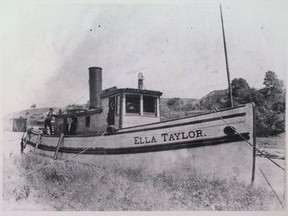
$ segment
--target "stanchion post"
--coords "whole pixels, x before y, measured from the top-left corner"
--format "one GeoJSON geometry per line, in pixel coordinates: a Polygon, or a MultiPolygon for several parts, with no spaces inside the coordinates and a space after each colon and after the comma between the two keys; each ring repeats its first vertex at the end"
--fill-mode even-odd
{"type": "Polygon", "coordinates": [[[253,111],[253,132],[252,137],[253,135],[253,153],[252,158],[253,156],[252,163],[252,172],[251,183],[252,187],[254,185],[255,177],[256,161],[256,124],[255,107],[254,103],[252,103],[253,111]]]}
{"type": "Polygon", "coordinates": [[[64,133],[61,133],[60,137],[58,141],[54,156],[54,160],[57,160],[58,156],[58,153],[61,145],[62,145],[64,138],[64,133]]]}

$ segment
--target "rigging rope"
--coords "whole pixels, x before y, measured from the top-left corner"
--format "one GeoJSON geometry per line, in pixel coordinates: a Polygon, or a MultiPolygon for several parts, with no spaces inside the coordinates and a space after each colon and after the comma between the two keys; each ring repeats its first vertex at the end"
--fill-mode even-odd
{"type": "MultiPolygon", "coordinates": [[[[68,158],[64,160],[57,161],[57,160],[52,162],[49,164],[45,166],[39,168],[33,171],[25,173],[26,174],[30,175],[31,174],[36,172],[43,168],[47,167],[57,162],[63,162],[74,159],[76,157],[80,155],[81,154],[82,154],[90,148],[92,147],[92,145],[88,147],[77,154],[73,156],[70,158],[68,158]]],[[[79,98],[76,102],[71,105],[72,107],[77,103],[88,94],[84,94],[83,96],[79,98]]],[[[67,108],[62,112],[68,111],[67,110],[71,107],[69,107],[67,108]]],[[[101,136],[105,135],[106,131],[101,135],[101,136]]],[[[31,134],[37,135],[39,134],[34,134],[32,131],[31,134]]],[[[94,142],[93,144],[95,144],[94,142]]]]}
{"type": "MultiPolygon", "coordinates": [[[[262,155],[267,159],[273,163],[278,167],[284,171],[286,170],[277,163],[271,159],[269,158],[261,151],[252,144],[240,134],[239,134],[237,130],[233,129],[239,136],[251,146],[257,150],[262,155]]],[[[90,146],[86,148],[77,154],[71,157],[64,160],[60,161],[59,162],[63,162],[74,159],[76,157],[82,154],[90,148],[91,148],[91,144],[90,146]]],[[[223,120],[226,125],[232,128],[217,112],[213,109],[211,110],[222,120],[223,120]]],[[[54,163],[58,162],[59,161],[55,161],[55,162],[48,164],[47,166],[41,167],[40,168],[30,172],[28,172],[28,175],[37,171],[45,167],[49,166],[54,163]]],[[[101,135],[102,137],[106,132],[106,131],[101,135]]],[[[79,101],[81,98],[78,100],[79,101]]]]}
{"type": "Polygon", "coordinates": [[[230,126],[225,120],[226,119],[223,119],[213,108],[212,111],[217,115],[218,115],[219,118],[224,121],[224,123],[232,129],[245,141],[262,155],[267,159],[273,163],[278,167],[284,171],[285,171],[285,168],[284,168],[270,158],[269,158],[260,150],[251,143],[240,134],[237,131],[237,130],[230,126]]]}
{"type": "MultiPolygon", "coordinates": [[[[50,166],[58,162],[64,162],[73,160],[73,159],[82,154],[86,151],[92,147],[92,145],[96,143],[95,141],[94,143],[93,143],[88,147],[84,149],[80,152],[76,154],[69,158],[67,158],[63,160],[56,160],[50,163],[35,170],[28,172],[24,173],[25,176],[25,174],[28,175],[32,174],[42,169],[50,166]]],[[[104,131],[101,135],[100,137],[104,136],[106,133],[106,131],[104,131]]]]}
{"type": "Polygon", "coordinates": [[[284,206],[281,201],[279,197],[275,191],[272,186],[269,182],[263,171],[262,171],[260,167],[259,169],[264,177],[267,183],[270,187],[274,194],[278,200],[282,207],[283,210],[284,208],[284,206]]]}
{"type": "MultiPolygon", "coordinates": [[[[264,157],[270,161],[278,167],[284,171],[286,170],[277,163],[271,159],[267,157],[264,153],[257,148],[251,143],[247,140],[240,134],[238,133],[236,129],[230,126],[214,109],[212,109],[213,112],[218,115],[218,117],[224,121],[226,125],[227,125],[231,128],[245,141],[251,146],[264,156],[264,157]]],[[[281,201],[279,197],[275,191],[272,186],[269,182],[263,171],[259,168],[259,169],[261,172],[261,173],[264,177],[267,183],[273,192],[279,202],[282,207],[283,210],[284,208],[284,206],[281,201]]]]}
{"type": "Polygon", "coordinates": [[[66,108],[63,112],[64,112],[70,109],[70,108],[75,106],[76,104],[77,103],[88,94],[85,94],[81,97],[74,103],[69,107],[66,108]]]}

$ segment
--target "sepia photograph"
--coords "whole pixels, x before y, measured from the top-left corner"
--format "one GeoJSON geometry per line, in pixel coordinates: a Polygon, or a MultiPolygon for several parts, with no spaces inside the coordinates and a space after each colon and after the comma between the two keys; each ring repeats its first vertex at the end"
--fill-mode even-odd
{"type": "Polygon", "coordinates": [[[157,215],[163,213],[192,214],[202,212],[208,214],[225,213],[283,215],[287,213],[286,143],[285,126],[286,111],[287,11],[288,2],[284,0],[170,0],[166,1],[132,0],[121,1],[111,0],[60,0],[56,1],[38,0],[0,0],[1,16],[1,123],[1,161],[2,187],[1,210],[3,214],[32,213],[82,212],[124,214],[145,212],[157,215]]]}

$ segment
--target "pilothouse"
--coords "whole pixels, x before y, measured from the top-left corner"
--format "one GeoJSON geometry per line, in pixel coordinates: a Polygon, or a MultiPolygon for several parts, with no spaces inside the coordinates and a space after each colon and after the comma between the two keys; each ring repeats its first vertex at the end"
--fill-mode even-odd
{"type": "Polygon", "coordinates": [[[107,130],[113,128],[115,132],[119,129],[145,124],[160,122],[160,97],[163,93],[159,91],[145,90],[143,82],[144,78],[142,73],[138,73],[138,89],[130,88],[121,88],[113,87],[102,90],[102,68],[98,67],[89,67],[89,77],[90,99],[89,109],[72,109],[65,113],[60,113],[55,116],[55,133],[60,134],[61,132],[59,128],[65,118],[75,118],[78,124],[77,130],[75,135],[90,135],[88,134],[100,135],[107,130]]]}

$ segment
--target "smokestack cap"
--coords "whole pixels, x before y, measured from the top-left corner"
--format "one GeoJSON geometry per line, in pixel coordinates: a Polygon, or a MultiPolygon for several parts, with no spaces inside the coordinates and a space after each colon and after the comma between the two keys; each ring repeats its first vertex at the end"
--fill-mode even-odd
{"type": "Polygon", "coordinates": [[[87,69],[91,70],[95,69],[99,69],[102,70],[102,68],[100,67],[90,67],[87,69]]]}

